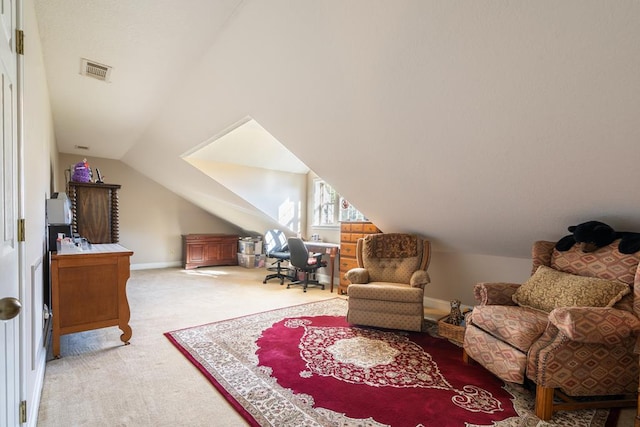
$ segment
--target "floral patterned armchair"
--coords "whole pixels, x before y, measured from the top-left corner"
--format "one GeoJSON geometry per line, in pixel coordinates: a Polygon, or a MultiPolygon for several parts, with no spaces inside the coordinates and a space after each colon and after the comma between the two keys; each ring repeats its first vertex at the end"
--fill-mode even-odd
{"type": "Polygon", "coordinates": [[[358,267],[345,272],[345,278],[351,282],[346,290],[349,297],[347,321],[353,324],[411,331],[421,331],[424,323],[424,288],[430,281],[427,271],[430,259],[430,242],[415,235],[398,233],[387,233],[383,234],[374,234],[358,239],[356,247],[358,267]]]}
{"type": "Polygon", "coordinates": [[[584,252],[576,245],[567,251],[557,251],[553,242],[541,241],[535,243],[532,250],[533,260],[532,276],[522,285],[510,283],[479,283],[473,288],[479,304],[467,316],[467,326],[464,339],[464,359],[469,362],[471,358],[505,381],[523,384],[528,379],[536,385],[536,415],[543,420],[551,419],[554,411],[581,409],[587,407],[633,406],[637,404],[639,362],[637,353],[640,329],[640,252],[626,255],[618,251],[618,240],[593,252],[584,252]]]}

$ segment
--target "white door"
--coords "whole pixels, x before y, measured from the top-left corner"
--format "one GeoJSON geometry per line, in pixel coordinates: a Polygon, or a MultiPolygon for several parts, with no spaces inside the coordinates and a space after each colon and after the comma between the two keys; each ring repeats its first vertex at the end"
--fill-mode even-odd
{"type": "MultiPolygon", "coordinates": [[[[18,182],[16,129],[17,125],[16,110],[16,58],[13,44],[16,13],[16,2],[11,0],[0,0],[0,107],[2,111],[0,117],[0,301],[7,302],[9,298],[19,298],[19,266],[17,233],[18,209],[18,197],[17,188],[18,182]]],[[[0,321],[0,426],[19,426],[20,373],[19,368],[19,325],[20,315],[9,320],[0,321]]]]}

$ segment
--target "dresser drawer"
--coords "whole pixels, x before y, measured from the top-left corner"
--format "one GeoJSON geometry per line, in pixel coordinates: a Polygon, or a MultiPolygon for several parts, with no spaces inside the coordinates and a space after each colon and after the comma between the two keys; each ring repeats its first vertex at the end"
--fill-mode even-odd
{"type": "Polygon", "coordinates": [[[367,224],[363,224],[363,232],[367,234],[374,234],[381,233],[381,232],[374,224],[368,223],[367,224]]]}
{"type": "Polygon", "coordinates": [[[341,245],[345,243],[356,243],[358,238],[363,237],[363,233],[342,233],[341,236],[341,245]]]}
{"type": "Polygon", "coordinates": [[[339,265],[340,267],[341,276],[350,269],[358,267],[357,260],[358,259],[352,258],[340,257],[339,265]]]}
{"type": "Polygon", "coordinates": [[[365,224],[361,223],[352,223],[351,226],[351,232],[357,232],[361,233],[365,230],[364,229],[365,224]]]}
{"type": "Polygon", "coordinates": [[[350,282],[344,278],[344,274],[351,269],[358,267],[356,258],[357,244],[358,239],[363,238],[370,234],[382,233],[375,225],[369,222],[345,222],[341,224],[339,269],[340,271],[340,279],[339,294],[346,293],[347,287],[350,282]]]}
{"type": "Polygon", "coordinates": [[[352,243],[357,243],[358,239],[363,238],[367,236],[367,234],[361,233],[349,233],[349,239],[347,240],[343,240],[343,242],[352,243]]]}
{"type": "Polygon", "coordinates": [[[346,242],[341,244],[340,256],[356,258],[356,250],[357,244],[355,243],[346,243],[346,242]]]}

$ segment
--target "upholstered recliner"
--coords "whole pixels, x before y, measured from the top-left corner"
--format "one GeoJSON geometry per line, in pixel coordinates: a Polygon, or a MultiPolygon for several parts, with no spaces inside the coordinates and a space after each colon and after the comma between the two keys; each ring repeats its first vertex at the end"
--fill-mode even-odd
{"type": "Polygon", "coordinates": [[[505,381],[517,383],[533,382],[536,387],[535,415],[544,420],[550,419],[554,411],[596,407],[635,406],[638,386],[638,355],[634,352],[640,331],[640,252],[627,255],[619,252],[618,240],[593,252],[583,252],[577,244],[567,251],[557,251],[553,242],[542,241],[534,243],[532,276],[522,285],[510,283],[478,283],[473,290],[479,303],[468,316],[464,340],[465,361],[471,358],[505,381]]]}
{"type": "Polygon", "coordinates": [[[347,321],[353,324],[411,331],[421,331],[424,323],[424,310],[423,297],[424,288],[430,281],[427,271],[430,259],[430,242],[415,235],[395,233],[374,234],[358,239],[356,247],[358,267],[345,272],[345,278],[351,282],[347,288],[348,300],[348,308],[347,321]]]}

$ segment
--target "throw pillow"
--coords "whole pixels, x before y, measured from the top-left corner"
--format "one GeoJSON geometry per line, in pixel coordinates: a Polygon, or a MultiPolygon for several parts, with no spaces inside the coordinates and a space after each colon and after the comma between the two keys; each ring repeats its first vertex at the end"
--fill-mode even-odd
{"type": "Polygon", "coordinates": [[[625,296],[630,293],[630,287],[625,283],[589,277],[579,276],[555,270],[542,264],[536,271],[524,284],[517,289],[512,298],[516,304],[548,312],[558,307],[570,307],[574,306],[589,307],[611,307],[625,296]]]}

